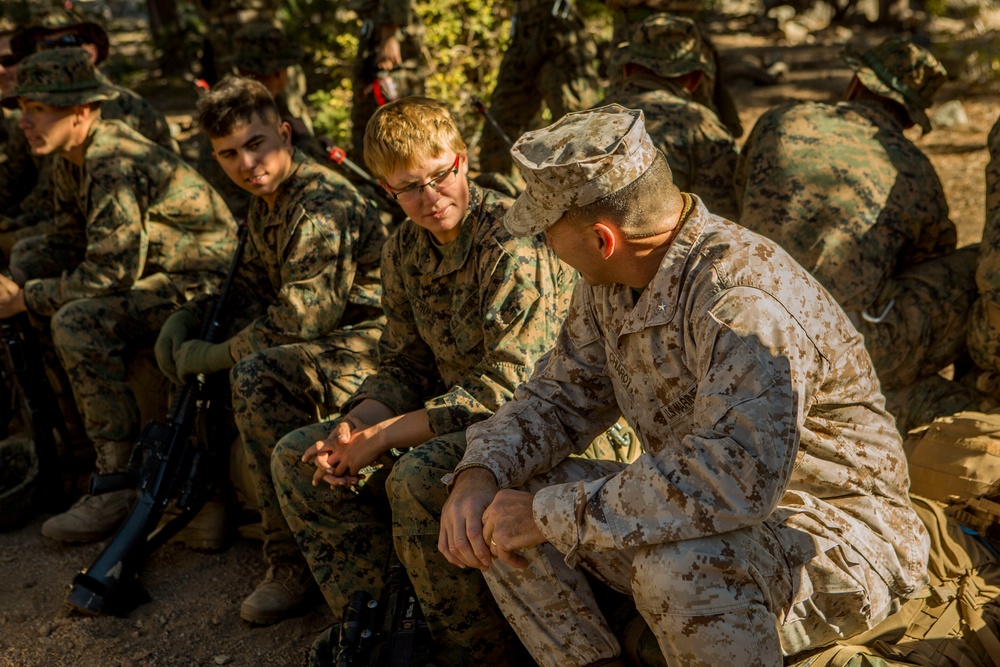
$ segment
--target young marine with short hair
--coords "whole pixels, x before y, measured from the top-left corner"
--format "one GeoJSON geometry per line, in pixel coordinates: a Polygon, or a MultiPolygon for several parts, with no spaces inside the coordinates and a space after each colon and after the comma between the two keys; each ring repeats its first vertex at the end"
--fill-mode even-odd
{"type": "Polygon", "coordinates": [[[498,612],[480,574],[453,569],[437,552],[438,510],[446,497],[440,478],[457,464],[465,447],[465,428],[491,415],[529,375],[536,360],[553,345],[576,275],[556,258],[541,236],[516,238],[500,223],[512,200],[469,181],[467,148],[447,108],[437,101],[412,96],[381,107],[370,120],[365,136],[365,160],[373,174],[409,215],[386,244],[382,260],[383,304],[388,322],[379,344],[379,366],[344,407],[344,417],[333,424],[320,424],[289,434],[276,446],[272,464],[281,507],[332,611],[339,615],[355,590],[380,591],[387,552],[394,546],[409,573],[435,640],[437,664],[518,664],[518,641],[498,612]],[[411,451],[362,481],[362,471],[394,450],[411,451]],[[412,499],[415,487],[437,499],[419,507],[412,499]]]}
{"type": "Polygon", "coordinates": [[[199,100],[199,122],[210,139],[217,160],[231,179],[253,195],[248,214],[249,241],[234,281],[233,334],[218,345],[191,339],[199,322],[192,308],[181,310],[167,321],[156,344],[157,359],[164,373],[178,381],[197,374],[230,369],[234,415],[248,458],[264,526],[264,555],[268,568],[265,579],[241,605],[241,617],[250,623],[263,625],[278,622],[298,611],[315,583],[279,510],[271,480],[270,458],[273,445],[289,431],[334,415],[376,365],[376,347],[384,321],[380,304],[379,259],[386,232],[374,208],[346,180],[292,147],[290,126],[282,120],[271,95],[260,82],[234,77],[221,83],[199,100]]]}

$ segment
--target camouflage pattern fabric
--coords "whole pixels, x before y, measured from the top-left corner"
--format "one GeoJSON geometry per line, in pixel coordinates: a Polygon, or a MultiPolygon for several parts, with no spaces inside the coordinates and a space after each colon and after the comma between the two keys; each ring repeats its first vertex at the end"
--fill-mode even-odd
{"type": "MultiPolygon", "coordinates": [[[[30,236],[42,235],[53,231],[55,217],[53,175],[59,156],[52,155],[33,158],[23,133],[15,122],[7,149],[8,160],[0,165],[0,211],[5,211],[8,217],[0,219],[0,248],[7,254],[15,242],[30,236]]],[[[101,103],[102,119],[122,121],[153,142],[176,153],[178,148],[164,116],[150,104],[131,90],[114,84],[102,77],[103,82],[117,91],[119,96],[101,103]]]]}
{"type": "Polygon", "coordinates": [[[353,93],[353,101],[351,112],[352,131],[350,157],[356,163],[364,166],[363,141],[368,121],[379,105],[372,88],[376,70],[370,58],[372,53],[378,48],[380,28],[385,25],[396,25],[402,63],[393,69],[390,75],[398,97],[424,95],[426,75],[423,48],[425,29],[421,20],[415,13],[410,0],[350,0],[348,6],[356,12],[362,24],[362,33],[359,37],[359,47],[351,68],[351,81],[353,93]]]}
{"type": "MultiPolygon", "coordinates": [[[[52,338],[82,414],[87,434],[101,453],[104,443],[132,442],[139,430],[139,410],[126,380],[125,363],[140,349],[153,343],[163,321],[179,304],[214,287],[222,277],[234,246],[235,226],[221,199],[178,156],[148,141],[122,122],[97,120],[92,128],[81,169],[60,157],[55,166],[56,226],[51,235],[23,240],[12,251],[12,262],[28,275],[24,299],[35,318],[52,317],[52,338]]],[[[98,457],[100,472],[120,469],[123,459],[98,457]]]]}
{"type": "MultiPolygon", "coordinates": [[[[221,198],[178,156],[152,143],[120,121],[96,120],[91,129],[82,169],[63,159],[54,169],[56,229],[32,248],[44,264],[52,256],[76,254],[80,262],[62,266],[61,274],[29,280],[25,286],[25,302],[34,314],[50,316],[69,301],[118,293],[130,289],[136,281],[162,272],[186,296],[198,295],[214,285],[218,276],[224,275],[235,242],[234,223],[221,198]]],[[[26,261],[33,261],[24,252],[20,255],[26,261]]],[[[11,255],[19,256],[17,245],[11,255]]]]}
{"type": "Polygon", "coordinates": [[[244,257],[235,279],[234,320],[241,329],[230,338],[230,352],[237,362],[231,373],[234,418],[247,453],[250,472],[256,488],[265,536],[264,555],[270,564],[300,559],[295,543],[278,507],[270,472],[270,458],[275,443],[288,432],[333,415],[377,366],[376,350],[384,319],[380,306],[379,259],[386,233],[372,204],[362,198],[345,179],[296,151],[294,172],[282,184],[272,207],[261,198],[253,198],[248,219],[250,234],[244,257]]]}
{"type": "Polygon", "coordinates": [[[738,219],[738,208],[733,187],[733,180],[738,153],[732,136],[711,109],[692,100],[688,94],[676,85],[642,75],[634,75],[610,90],[602,104],[616,103],[628,108],[643,109],[646,128],[658,149],[664,153],[673,174],[674,182],[682,191],[697,194],[712,212],[731,220],[738,219]]]}
{"type": "MultiPolygon", "coordinates": [[[[535,0],[515,1],[512,37],[501,62],[496,85],[490,97],[489,111],[510,138],[515,141],[530,125],[544,101],[554,120],[569,112],[589,108],[599,101],[595,63],[598,50],[575,7],[567,0],[535,0]]],[[[508,146],[488,122],[483,128],[479,164],[480,171],[510,173],[512,168],[508,146]]]]}
{"type": "Polygon", "coordinates": [[[670,665],[780,664],[781,657],[873,626],[926,582],[928,536],[909,502],[905,457],[862,339],[827,291],[773,242],[711,214],[688,195],[680,228],[651,282],[640,295],[625,285],[577,286],[563,330],[548,361],[492,418],[469,428],[467,452],[455,473],[476,465],[492,471],[501,488],[518,487],[550,471],[556,484],[536,491],[533,516],[549,544],[522,552],[532,562],[525,571],[493,565],[485,575],[498,602],[534,657],[541,665],[584,665],[616,656],[620,648],[575,566],[581,565],[620,590],[631,590],[670,665]],[[635,430],[645,451],[631,464],[579,461],[554,465],[586,444],[622,413],[635,430]],[[580,473],[564,474],[565,465],[582,466],[580,473]]]}
{"type": "Polygon", "coordinates": [[[100,297],[76,299],[62,306],[51,319],[52,340],[61,365],[65,371],[88,438],[92,441],[97,453],[96,466],[99,473],[123,471],[142,424],[140,404],[134,386],[129,382],[128,365],[139,351],[152,347],[164,322],[192,294],[183,289],[184,282],[193,279],[211,286],[221,277],[217,274],[173,275],[157,273],[138,280],[120,293],[100,297]]]}
{"type": "Polygon", "coordinates": [[[736,185],[741,224],[775,240],[827,288],[863,333],[884,390],[904,388],[919,377],[935,373],[956,360],[964,348],[969,310],[976,293],[969,255],[954,255],[957,238],[940,181],[927,157],[904,134],[899,120],[877,104],[860,101],[832,105],[809,103],[785,105],[763,114],[750,136],[737,162],[736,185]]]}
{"type": "MultiPolygon", "coordinates": [[[[575,273],[562,265],[540,237],[514,238],[498,222],[511,200],[470,183],[470,205],[456,241],[439,247],[427,231],[406,220],[390,239],[382,254],[383,302],[388,322],[379,345],[379,366],[343,410],[366,398],[378,399],[400,414],[425,407],[432,430],[440,436],[414,449],[403,460],[428,465],[421,478],[408,480],[406,487],[428,486],[432,503],[444,500],[437,468],[449,469],[460,458],[464,428],[492,414],[529,375],[534,361],[551,346],[563,317],[575,273]]],[[[498,613],[478,571],[461,571],[447,563],[436,549],[437,520],[412,524],[408,516],[438,515],[441,506],[416,507],[401,486],[386,485],[384,473],[367,480],[358,495],[311,486],[312,466],[301,463],[302,450],[330,432],[330,425],[321,425],[287,435],[276,447],[271,465],[281,507],[332,611],[339,615],[352,592],[365,587],[378,595],[390,532],[387,487],[396,501],[391,508],[397,552],[411,577],[428,623],[445,656],[441,664],[520,664],[510,652],[517,640],[498,613]]]]}
{"type": "Polygon", "coordinates": [[[1000,375],[1000,120],[998,120],[989,133],[987,144],[990,152],[990,160],[986,168],[986,216],[982,242],[976,270],[976,282],[979,292],[979,296],[973,307],[970,319],[968,342],[969,350],[977,367],[1000,375]]]}

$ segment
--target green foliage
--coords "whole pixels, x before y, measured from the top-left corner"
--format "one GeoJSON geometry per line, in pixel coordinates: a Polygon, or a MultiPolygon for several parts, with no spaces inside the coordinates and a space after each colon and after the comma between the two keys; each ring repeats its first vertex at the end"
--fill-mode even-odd
{"type": "MultiPolygon", "coordinates": [[[[501,0],[420,0],[415,3],[415,11],[426,27],[425,39],[428,75],[426,89],[428,95],[447,103],[456,117],[464,136],[471,139],[482,125],[482,120],[471,108],[470,99],[474,96],[487,100],[496,80],[499,63],[508,41],[510,5],[505,6],[501,0]]],[[[360,23],[355,13],[345,7],[342,0],[283,0],[281,16],[287,28],[311,56],[312,62],[306,68],[311,90],[317,90],[308,97],[316,113],[314,124],[318,132],[333,138],[346,149],[351,132],[349,116],[352,98],[350,70],[357,48],[360,23]]]]}

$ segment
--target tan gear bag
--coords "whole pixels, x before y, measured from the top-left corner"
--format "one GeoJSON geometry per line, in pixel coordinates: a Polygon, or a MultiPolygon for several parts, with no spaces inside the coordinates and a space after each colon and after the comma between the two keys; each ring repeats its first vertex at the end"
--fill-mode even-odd
{"type": "Polygon", "coordinates": [[[973,412],[961,412],[954,415],[939,418],[927,426],[910,432],[904,446],[909,464],[912,494],[944,502],[995,495],[1000,485],[1000,414],[973,412]]]}

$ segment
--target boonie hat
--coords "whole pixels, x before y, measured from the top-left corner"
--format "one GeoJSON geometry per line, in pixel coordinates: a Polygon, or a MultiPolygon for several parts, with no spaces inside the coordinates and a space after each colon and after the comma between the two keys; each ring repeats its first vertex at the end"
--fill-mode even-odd
{"type": "Polygon", "coordinates": [[[39,42],[52,40],[52,44],[46,45],[50,48],[79,46],[83,44],[93,44],[97,50],[97,64],[101,63],[107,58],[109,51],[109,41],[106,31],[97,23],[81,20],[77,14],[66,11],[50,11],[35,17],[29,26],[12,37],[11,48],[14,55],[23,59],[37,50],[39,42]],[[67,34],[57,38],[52,36],[65,31],[67,34]]]}
{"type": "Polygon", "coordinates": [[[89,54],[81,48],[69,48],[38,52],[24,59],[19,65],[14,92],[0,99],[0,104],[8,108],[16,108],[18,98],[23,97],[52,106],[64,107],[109,100],[118,96],[118,92],[99,77],[96,69],[91,63],[89,54]]]}
{"type": "Polygon", "coordinates": [[[620,44],[611,62],[611,67],[618,69],[626,64],[631,63],[645,67],[658,76],[668,78],[682,76],[694,71],[701,71],[710,76],[715,74],[715,63],[709,47],[703,38],[697,24],[689,18],[663,13],[651,15],[640,24],[631,37],[631,41],[620,44]]]}
{"type": "Polygon", "coordinates": [[[300,63],[303,58],[303,51],[297,45],[290,43],[284,32],[279,28],[268,22],[259,21],[248,24],[237,31],[233,37],[233,53],[228,59],[229,63],[242,71],[262,76],[272,74],[290,66],[300,63]]]}
{"type": "Polygon", "coordinates": [[[919,124],[925,133],[931,131],[931,124],[925,110],[932,105],[934,96],[947,79],[947,72],[941,63],[927,50],[908,41],[897,38],[889,38],[879,45],[862,53],[848,49],[843,54],[844,61],[853,69],[864,86],[875,93],[896,101],[904,107],[913,122],[919,124]]]}
{"type": "Polygon", "coordinates": [[[643,111],[628,109],[616,104],[589,110],[569,113],[550,126],[523,134],[511,148],[511,155],[527,185],[504,217],[504,224],[511,233],[518,236],[529,236],[541,233],[561,218],[565,211],[586,205],[613,193],[631,183],[652,164],[656,150],[645,128],[643,111]]]}

